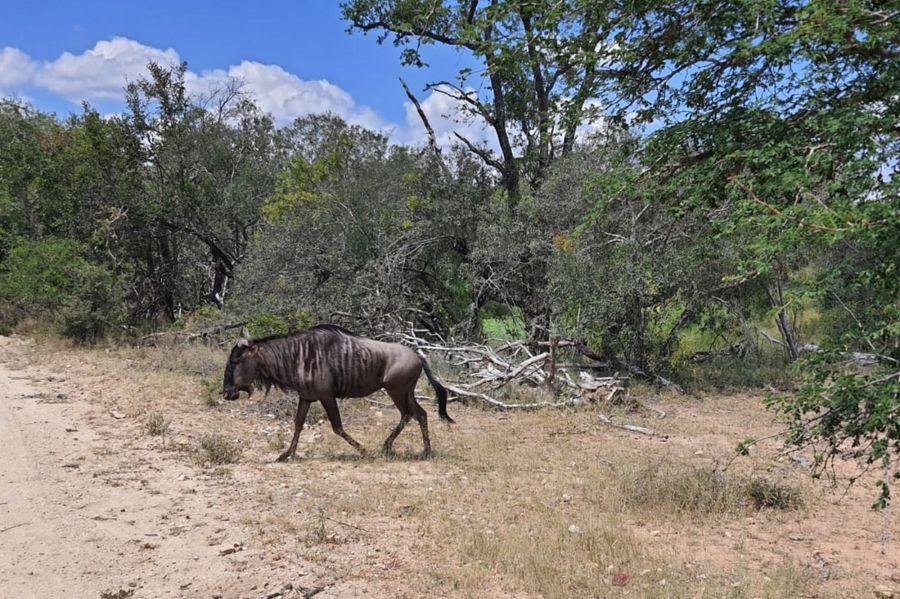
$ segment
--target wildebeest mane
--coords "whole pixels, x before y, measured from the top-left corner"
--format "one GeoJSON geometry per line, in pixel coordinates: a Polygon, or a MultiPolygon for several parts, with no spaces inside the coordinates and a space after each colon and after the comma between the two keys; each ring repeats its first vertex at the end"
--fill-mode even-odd
{"type": "Polygon", "coordinates": [[[296,369],[292,367],[298,357],[303,339],[308,336],[320,332],[324,332],[351,337],[360,337],[355,333],[338,325],[328,324],[319,324],[292,333],[271,335],[256,339],[252,343],[257,346],[266,348],[267,358],[259,360],[257,384],[268,393],[273,386],[283,392],[287,392],[296,388],[297,381],[290,379],[296,374],[296,369]]]}
{"type": "Polygon", "coordinates": [[[338,325],[328,324],[315,325],[289,333],[278,334],[274,334],[258,338],[253,340],[253,344],[260,344],[267,343],[281,339],[286,339],[300,336],[318,331],[326,331],[345,335],[353,337],[360,337],[356,333],[338,325]]]}

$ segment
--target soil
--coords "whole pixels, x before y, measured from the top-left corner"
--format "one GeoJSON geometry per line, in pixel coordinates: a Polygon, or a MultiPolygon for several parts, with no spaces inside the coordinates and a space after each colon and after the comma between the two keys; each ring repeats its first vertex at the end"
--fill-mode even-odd
{"type": "MultiPolygon", "coordinates": [[[[417,460],[421,440],[417,430],[407,430],[398,441],[399,459],[361,459],[322,423],[303,431],[299,461],[283,465],[272,462],[292,423],[252,402],[205,408],[183,377],[144,371],[116,352],[39,349],[32,340],[0,336],[0,438],[4,451],[0,467],[0,597],[47,598],[203,597],[207,598],[484,596],[489,597],[538,597],[500,576],[486,578],[478,594],[461,578],[471,567],[453,546],[434,563],[443,541],[433,535],[429,518],[466,518],[472,511],[452,502],[454,491],[479,475],[473,440],[502,430],[516,416],[451,405],[460,424],[451,433],[432,425],[439,457],[432,461],[417,460]],[[243,443],[238,463],[217,465],[205,461],[198,448],[210,430],[243,443]],[[168,425],[164,436],[147,433],[149,414],[164,414],[168,425]],[[354,489],[382,488],[381,495],[360,496],[354,489]],[[428,498],[440,494],[445,505],[429,507],[428,498]]],[[[688,524],[680,519],[629,517],[628,524],[647,549],[683,573],[699,569],[708,573],[747,572],[766,578],[786,562],[796,563],[810,573],[804,596],[870,596],[876,585],[900,586],[900,532],[893,512],[878,515],[869,509],[874,496],[874,478],[848,488],[812,484],[802,469],[803,456],[780,454],[772,443],[770,467],[790,472],[814,498],[809,508],[794,514],[760,514],[688,524]]],[[[577,443],[588,456],[614,444],[633,446],[637,455],[665,447],[666,454],[699,460],[772,429],[770,417],[739,399],[723,399],[713,408],[710,402],[658,404],[675,418],[672,435],[662,440],[599,426],[589,431],[556,415],[550,430],[521,433],[515,441],[539,457],[548,443],[577,443]]],[[[376,448],[394,422],[393,407],[365,404],[345,411],[345,427],[367,446],[376,448]]],[[[535,463],[536,479],[555,481],[546,464],[535,463]]],[[[639,574],[613,575],[611,590],[639,574]]],[[[563,500],[577,514],[578,488],[563,500]]],[[[630,596],[644,596],[638,586],[630,596]]]]}

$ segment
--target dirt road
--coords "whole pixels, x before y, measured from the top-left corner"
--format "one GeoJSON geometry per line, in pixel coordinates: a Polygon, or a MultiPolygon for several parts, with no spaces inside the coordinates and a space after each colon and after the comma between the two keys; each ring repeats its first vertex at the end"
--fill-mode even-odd
{"type": "Polygon", "coordinates": [[[95,527],[85,521],[86,511],[97,499],[71,493],[67,479],[77,475],[79,457],[91,449],[92,431],[77,428],[79,407],[65,403],[65,396],[54,397],[40,393],[23,371],[10,371],[8,365],[22,345],[6,337],[0,337],[0,436],[4,450],[0,466],[0,586],[8,597],[98,596],[97,585],[98,573],[108,574],[108,566],[116,562],[116,548],[108,544],[92,547],[91,538],[96,536],[95,527]]]}
{"type": "Polygon", "coordinates": [[[187,475],[153,466],[146,458],[146,450],[108,442],[107,435],[97,434],[123,414],[105,412],[102,404],[92,403],[87,389],[77,399],[68,396],[77,385],[36,365],[18,369],[32,349],[25,340],[0,336],[0,439],[4,451],[0,463],[0,596],[24,599],[55,597],[98,599],[104,593],[118,597],[216,596],[217,585],[227,587],[234,577],[224,573],[232,564],[223,564],[219,550],[203,517],[219,520],[214,504],[202,496],[187,475]]]}

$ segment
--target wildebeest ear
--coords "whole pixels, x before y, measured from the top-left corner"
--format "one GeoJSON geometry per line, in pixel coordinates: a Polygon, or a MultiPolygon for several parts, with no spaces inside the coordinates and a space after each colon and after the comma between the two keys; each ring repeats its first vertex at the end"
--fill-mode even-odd
{"type": "Polygon", "coordinates": [[[253,344],[255,345],[251,345],[249,349],[246,353],[246,357],[255,357],[258,351],[258,345],[253,344]]]}
{"type": "Polygon", "coordinates": [[[241,330],[241,339],[249,340],[253,340],[246,326],[243,326],[241,330]]]}

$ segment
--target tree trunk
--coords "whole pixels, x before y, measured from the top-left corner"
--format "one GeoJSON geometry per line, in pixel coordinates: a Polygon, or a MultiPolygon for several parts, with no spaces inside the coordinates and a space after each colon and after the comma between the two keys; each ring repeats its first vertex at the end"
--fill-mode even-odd
{"type": "Polygon", "coordinates": [[[797,360],[800,355],[791,323],[786,311],[785,307],[783,288],[783,281],[780,274],[776,274],[774,286],[767,286],[766,289],[770,305],[778,310],[776,317],[776,323],[780,333],[788,362],[793,362],[797,360]]]}

